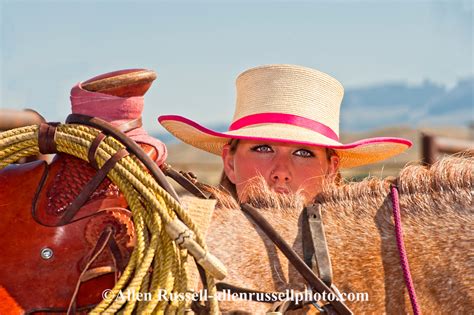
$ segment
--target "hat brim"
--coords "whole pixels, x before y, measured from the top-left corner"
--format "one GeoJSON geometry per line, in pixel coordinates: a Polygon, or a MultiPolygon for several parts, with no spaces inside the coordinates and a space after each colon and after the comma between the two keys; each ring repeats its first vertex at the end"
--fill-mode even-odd
{"type": "Polygon", "coordinates": [[[211,130],[193,121],[181,116],[175,115],[163,115],[158,118],[159,123],[173,135],[184,142],[195,147],[217,155],[221,155],[224,145],[229,143],[230,139],[237,139],[259,141],[280,142],[320,147],[326,147],[334,149],[340,158],[340,168],[348,168],[370,164],[384,160],[399,154],[403,152],[412,146],[412,142],[406,139],[389,137],[381,137],[365,139],[347,144],[343,144],[314,131],[293,125],[271,123],[254,125],[236,130],[224,132],[219,132],[211,130]]]}

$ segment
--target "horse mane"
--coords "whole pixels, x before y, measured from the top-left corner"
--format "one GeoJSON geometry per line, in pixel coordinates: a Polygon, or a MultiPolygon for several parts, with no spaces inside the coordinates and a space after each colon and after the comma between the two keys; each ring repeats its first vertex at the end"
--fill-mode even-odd
{"type": "Polygon", "coordinates": [[[474,153],[472,150],[455,155],[443,158],[430,166],[422,165],[409,165],[402,169],[397,178],[389,177],[384,179],[372,178],[368,178],[360,182],[354,182],[344,183],[340,185],[328,185],[316,198],[316,202],[321,204],[330,203],[346,202],[353,200],[366,200],[372,198],[378,198],[386,196],[389,192],[391,185],[397,185],[400,194],[409,195],[413,195],[433,193],[444,194],[453,194],[467,196],[467,201],[472,199],[472,191],[474,180],[474,153]]]}
{"type": "MultiPolygon", "coordinates": [[[[257,176],[250,181],[243,193],[246,197],[246,202],[263,211],[275,211],[289,214],[294,212],[303,208],[305,200],[304,196],[298,191],[294,193],[284,194],[280,194],[272,191],[262,176],[257,176]]],[[[240,211],[240,204],[224,187],[218,187],[207,186],[203,189],[211,194],[213,198],[217,200],[217,207],[223,209],[240,211]]]]}

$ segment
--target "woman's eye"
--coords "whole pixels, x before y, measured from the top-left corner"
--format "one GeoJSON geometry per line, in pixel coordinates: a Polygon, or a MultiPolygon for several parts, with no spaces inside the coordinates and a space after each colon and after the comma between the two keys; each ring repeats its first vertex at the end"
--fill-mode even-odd
{"type": "Polygon", "coordinates": [[[272,148],[268,145],[259,145],[252,147],[251,150],[256,152],[267,153],[273,152],[272,148]]]}
{"type": "Polygon", "coordinates": [[[315,156],[314,153],[309,150],[304,149],[300,149],[296,151],[295,150],[294,155],[307,158],[308,157],[313,157],[315,156]]]}

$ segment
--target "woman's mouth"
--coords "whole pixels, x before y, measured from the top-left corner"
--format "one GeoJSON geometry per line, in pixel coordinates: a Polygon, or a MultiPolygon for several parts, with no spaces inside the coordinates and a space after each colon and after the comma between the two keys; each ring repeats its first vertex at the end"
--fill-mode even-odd
{"type": "Polygon", "coordinates": [[[283,187],[274,187],[273,190],[277,193],[283,194],[287,194],[291,191],[287,188],[283,187]]]}

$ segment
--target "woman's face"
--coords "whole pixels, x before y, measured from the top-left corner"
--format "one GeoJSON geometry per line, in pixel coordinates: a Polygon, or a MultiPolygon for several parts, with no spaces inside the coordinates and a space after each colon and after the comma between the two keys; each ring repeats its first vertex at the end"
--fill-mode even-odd
{"type": "Polygon", "coordinates": [[[250,180],[258,176],[263,176],[271,189],[279,193],[287,193],[300,191],[305,196],[306,200],[311,200],[316,194],[320,192],[324,181],[333,181],[337,171],[339,162],[339,158],[335,155],[328,159],[325,148],[315,147],[293,144],[240,140],[235,151],[231,153],[231,145],[225,145],[222,156],[224,164],[224,170],[230,181],[236,185],[237,193],[241,200],[243,190],[250,180]]]}

